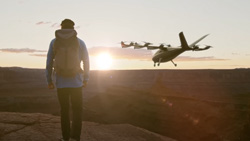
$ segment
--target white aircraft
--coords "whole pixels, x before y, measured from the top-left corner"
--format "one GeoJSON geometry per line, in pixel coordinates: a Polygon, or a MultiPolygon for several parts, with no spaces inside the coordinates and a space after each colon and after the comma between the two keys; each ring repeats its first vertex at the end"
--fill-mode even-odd
{"type": "Polygon", "coordinates": [[[138,49],[149,46],[149,45],[153,43],[145,42],[144,43],[146,44],[142,45],[141,45],[136,42],[135,43],[133,42],[128,43],[130,44],[125,44],[125,41],[121,41],[121,44],[122,48],[126,48],[129,47],[134,46],[134,49],[138,49]]]}
{"type": "Polygon", "coordinates": [[[153,56],[152,61],[153,59],[154,65],[155,67],[157,62],[158,64],[156,65],[160,66],[160,63],[171,61],[176,67],[178,65],[174,63],[173,60],[175,58],[182,53],[189,50],[196,51],[206,50],[212,47],[209,45],[207,45],[203,48],[199,48],[198,44],[197,46],[196,44],[209,35],[209,34],[203,36],[192,44],[188,45],[184,35],[183,32],[180,32],[179,35],[181,46],[177,47],[171,47],[171,45],[168,45],[162,44],[159,46],[150,46],[151,43],[149,43],[145,42],[145,45],[140,45],[136,43],[128,45],[124,44],[124,42],[121,42],[122,47],[124,48],[132,46],[134,46],[135,49],[144,48],[142,47],[147,47],[148,50],[159,49],[153,56]]]}

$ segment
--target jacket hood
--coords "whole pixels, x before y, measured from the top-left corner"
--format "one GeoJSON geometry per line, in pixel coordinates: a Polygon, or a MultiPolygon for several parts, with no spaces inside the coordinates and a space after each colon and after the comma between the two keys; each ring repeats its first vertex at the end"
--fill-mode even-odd
{"type": "Polygon", "coordinates": [[[67,39],[68,39],[74,36],[76,37],[77,33],[74,29],[59,29],[61,30],[56,30],[55,34],[56,38],[67,39]]]}

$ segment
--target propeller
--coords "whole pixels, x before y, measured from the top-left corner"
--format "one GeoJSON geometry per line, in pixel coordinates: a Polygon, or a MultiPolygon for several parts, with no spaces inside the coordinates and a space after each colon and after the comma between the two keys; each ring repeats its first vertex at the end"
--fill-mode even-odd
{"type": "Polygon", "coordinates": [[[132,41],[122,41],[118,44],[122,44],[120,45],[124,48],[132,46],[134,46],[135,43],[132,41]],[[131,43],[126,43],[129,42],[131,43]]]}
{"type": "Polygon", "coordinates": [[[144,41],[142,41],[146,44],[144,44],[145,46],[152,45],[152,43],[144,41]]]}
{"type": "Polygon", "coordinates": [[[138,45],[136,46],[141,45],[136,42],[134,42],[134,45],[138,45]]]}
{"type": "Polygon", "coordinates": [[[170,47],[172,46],[169,44],[164,43],[160,43],[160,46],[165,47],[163,46],[170,47]]]}
{"type": "Polygon", "coordinates": [[[193,47],[193,51],[197,51],[206,50],[212,47],[213,46],[207,45],[203,45],[206,47],[200,48],[200,45],[196,45],[193,47]]]}
{"type": "Polygon", "coordinates": [[[193,45],[193,51],[199,49],[199,45],[195,45],[194,47],[193,45]]]}
{"type": "Polygon", "coordinates": [[[205,48],[209,47],[210,48],[214,47],[210,45],[205,45],[205,48]]]}
{"type": "Polygon", "coordinates": [[[212,48],[213,47],[209,45],[205,45],[207,46],[203,48],[206,49],[212,48]]]}
{"type": "Polygon", "coordinates": [[[121,42],[128,43],[133,42],[135,41],[123,41],[121,42]]]}

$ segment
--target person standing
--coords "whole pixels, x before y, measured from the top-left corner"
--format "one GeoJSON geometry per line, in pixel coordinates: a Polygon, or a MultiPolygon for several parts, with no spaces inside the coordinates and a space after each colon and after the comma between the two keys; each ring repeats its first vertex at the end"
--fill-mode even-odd
{"type": "Polygon", "coordinates": [[[86,87],[89,77],[89,58],[87,49],[84,41],[77,37],[77,33],[74,29],[74,23],[71,19],[66,19],[61,22],[61,29],[55,31],[55,37],[50,43],[49,49],[47,54],[46,69],[46,76],[49,90],[55,88],[54,84],[52,80],[52,72],[54,68],[56,82],[57,94],[60,105],[62,138],[61,141],[80,141],[81,132],[82,126],[82,87],[86,87]],[[70,121],[70,110],[72,110],[72,124],[70,121]],[[81,69],[81,67],[81,61],[83,65],[81,69]]]}

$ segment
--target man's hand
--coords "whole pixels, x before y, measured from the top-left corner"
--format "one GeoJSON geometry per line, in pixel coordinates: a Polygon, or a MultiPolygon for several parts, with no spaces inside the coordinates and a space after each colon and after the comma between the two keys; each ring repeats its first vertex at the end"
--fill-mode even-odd
{"type": "Polygon", "coordinates": [[[86,87],[88,83],[85,81],[84,80],[83,85],[82,87],[86,87]]]}
{"type": "Polygon", "coordinates": [[[49,83],[51,84],[48,84],[48,88],[50,89],[54,89],[55,87],[53,83],[49,83]]]}

